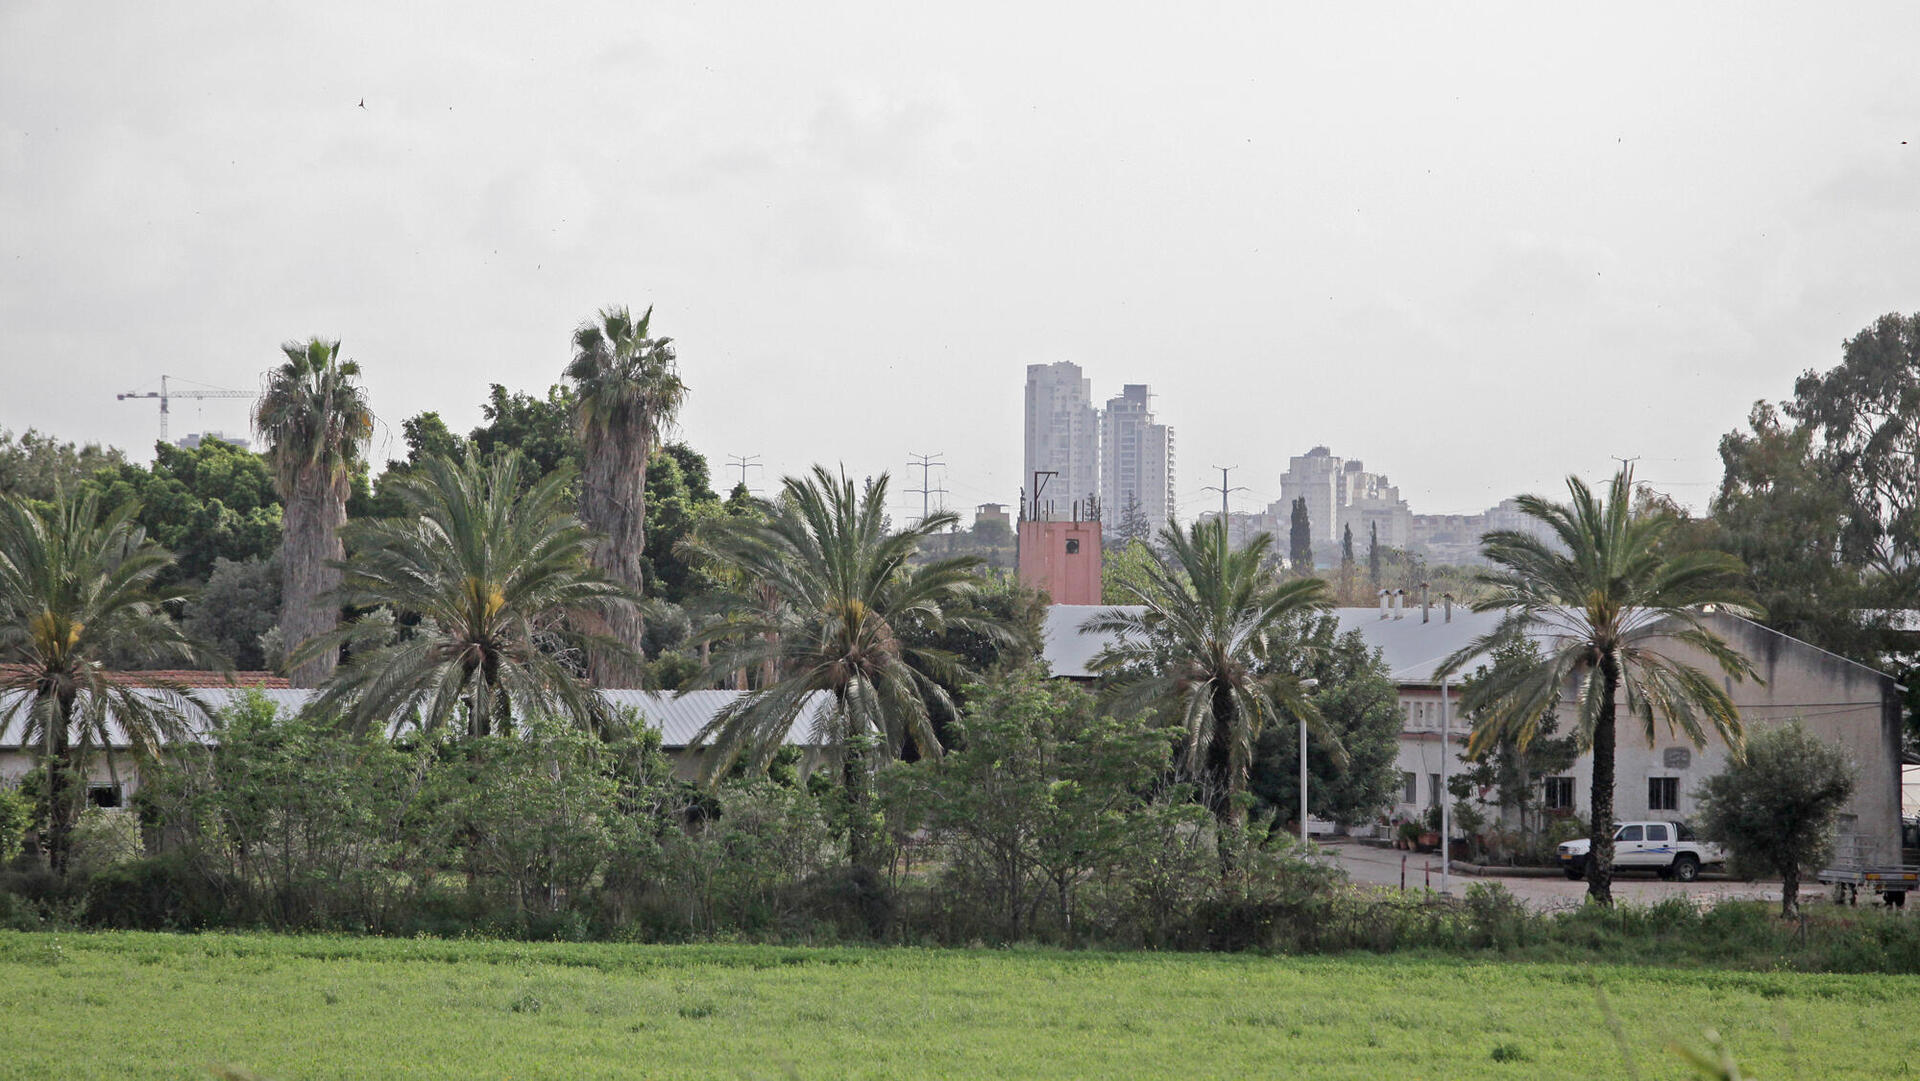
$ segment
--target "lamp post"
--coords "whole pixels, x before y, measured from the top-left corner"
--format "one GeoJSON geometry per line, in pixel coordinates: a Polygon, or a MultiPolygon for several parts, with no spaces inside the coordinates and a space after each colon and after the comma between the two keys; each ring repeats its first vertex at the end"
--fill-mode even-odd
{"type": "MultiPolygon", "coordinates": [[[[1300,811],[1299,819],[1300,839],[1304,846],[1308,841],[1308,781],[1307,758],[1307,727],[1303,716],[1298,720],[1299,732],[1299,789],[1300,811]]],[[[1320,682],[1312,677],[1301,681],[1299,685],[1302,691],[1316,690],[1320,682]]]]}
{"type": "Polygon", "coordinates": [[[1440,798],[1442,814],[1441,842],[1442,860],[1442,893],[1448,893],[1450,882],[1451,801],[1448,786],[1451,749],[1448,680],[1444,677],[1441,681],[1441,784],[1440,798]]]}

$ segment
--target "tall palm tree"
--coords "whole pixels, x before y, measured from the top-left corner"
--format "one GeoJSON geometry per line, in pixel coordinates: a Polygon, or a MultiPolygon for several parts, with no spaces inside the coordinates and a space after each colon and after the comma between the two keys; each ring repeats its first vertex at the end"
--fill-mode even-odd
{"type": "MultiPolygon", "coordinates": [[[[285,648],[291,653],[308,640],[336,629],[340,612],[327,598],[339,587],[340,577],[336,564],[345,554],[337,531],[344,524],[352,471],[371,433],[372,414],[364,389],[357,384],[361,372],[356,362],[339,358],[340,341],[315,338],[283,344],[286,362],[268,374],[265,390],[256,404],[253,423],[267,447],[283,502],[282,607],[280,627],[285,648]]],[[[290,681],[294,687],[316,687],[335,669],[336,655],[305,650],[306,660],[290,669],[290,681]]]]}
{"type": "Polygon", "coordinates": [[[1672,646],[1688,647],[1706,656],[1731,680],[1754,675],[1751,662],[1707,627],[1703,616],[1711,605],[1735,614],[1758,615],[1758,607],[1741,586],[1742,564],[1726,553],[1696,550],[1665,557],[1659,544],[1675,523],[1668,515],[1635,516],[1631,509],[1631,471],[1617,472],[1603,502],[1579,478],[1568,478],[1569,505],[1532,495],[1519,498],[1519,509],[1549,528],[1560,547],[1525,531],[1495,531],[1482,537],[1483,554],[1496,569],[1477,576],[1493,593],[1473,606],[1477,612],[1505,610],[1497,627],[1444,660],[1437,675],[1457,672],[1476,657],[1508,644],[1545,639],[1537,663],[1515,666],[1507,677],[1479,682],[1460,705],[1478,718],[1469,741],[1469,753],[1477,754],[1506,738],[1526,748],[1565,687],[1577,691],[1577,735],[1593,756],[1588,898],[1610,905],[1613,853],[1616,722],[1621,690],[1649,745],[1654,745],[1659,721],[1703,746],[1708,725],[1735,748],[1742,738],[1741,720],[1726,691],[1704,672],[1672,656],[1672,646]]]}
{"type": "Polygon", "coordinates": [[[839,755],[849,814],[849,851],[856,866],[869,862],[869,831],[863,826],[872,751],[938,757],[942,750],[933,725],[934,710],[950,714],[954,705],[939,681],[957,672],[953,654],[922,644],[925,633],[961,626],[998,638],[1002,631],[989,620],[951,615],[949,608],[977,588],[978,557],[952,557],[912,567],[909,562],[926,539],[954,525],[957,516],[941,511],[898,533],[887,531],[885,510],[887,475],[859,489],[845,476],[816,465],[806,477],[785,477],[780,499],[762,505],[762,515],[719,521],[695,542],[701,552],[760,586],[723,620],[702,631],[697,641],[713,646],[705,682],[723,686],[740,670],[763,672],[763,684],[722,709],[700,732],[696,742],[713,744],[705,766],[710,779],[743,759],[764,770],[815,693],[824,692],[833,700],[813,736],[839,755]]]}
{"type": "Polygon", "coordinates": [[[47,784],[44,846],[54,870],[64,872],[73,824],[87,795],[82,773],[98,751],[105,754],[110,776],[119,781],[112,748],[117,735],[127,741],[138,758],[150,758],[169,739],[180,737],[192,716],[205,716],[200,702],[162,680],[144,680],[147,690],[137,690],[108,671],[108,656],[151,662],[205,663],[211,658],[162,608],[181,594],[158,583],[173,557],[148,539],[135,521],[140,507],[132,500],[102,515],[96,494],[72,496],[60,491],[50,505],[38,508],[15,496],[0,497],[0,738],[19,724],[19,743],[40,746],[47,784]]]}
{"type": "MultiPolygon", "coordinates": [[[[1254,745],[1265,726],[1286,716],[1305,720],[1327,746],[1339,747],[1283,653],[1290,640],[1288,624],[1298,616],[1331,608],[1332,599],[1325,581],[1307,576],[1282,582],[1263,566],[1274,539],[1263,532],[1239,550],[1231,549],[1224,520],[1194,523],[1184,534],[1173,521],[1160,532],[1161,548],[1152,550],[1145,583],[1126,587],[1141,613],[1115,609],[1097,613],[1080,630],[1114,637],[1089,666],[1105,680],[1105,692],[1119,709],[1153,709],[1186,732],[1182,770],[1200,785],[1210,809],[1231,834],[1246,826],[1248,776],[1254,745]]],[[[1222,844],[1223,862],[1230,867],[1229,846],[1222,844]]]]}
{"type": "Polygon", "coordinates": [[[579,652],[591,648],[621,654],[619,644],[577,629],[608,603],[631,599],[630,593],[592,567],[588,556],[597,538],[567,508],[571,470],[557,470],[521,491],[523,459],[511,450],[482,465],[470,454],[459,463],[435,456],[394,486],[408,516],[350,524],[345,530],[355,547],[333,602],[372,608],[379,612],[311,641],[302,651],[336,651],[343,645],[362,645],[326,686],[316,704],[360,727],[417,725],[432,730],[462,718],[467,735],[482,736],[509,729],[513,717],[537,710],[568,716],[584,726],[599,727],[609,718],[606,706],[578,675],[579,652]],[[417,622],[387,642],[395,619],[417,622]]]}
{"type": "MultiPolygon", "coordinates": [[[[673,423],[686,394],[670,338],[648,338],[652,307],[636,321],[626,307],[610,307],[600,311],[598,321],[584,322],[573,335],[574,356],[565,373],[577,385],[576,408],[584,445],[580,511],[586,524],[605,536],[593,552],[593,563],[638,598],[643,590],[646,467],[661,431],[673,423]]],[[[589,659],[591,677],[598,686],[639,686],[638,655],[645,622],[637,605],[617,605],[608,613],[614,638],[626,645],[627,653],[596,651],[589,659]]]]}

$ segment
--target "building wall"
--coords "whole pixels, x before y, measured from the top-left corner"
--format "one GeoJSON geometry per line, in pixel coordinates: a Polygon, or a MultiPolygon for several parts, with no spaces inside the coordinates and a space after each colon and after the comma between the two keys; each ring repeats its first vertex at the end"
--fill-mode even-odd
{"type": "Polygon", "coordinates": [[[1101,523],[1094,521],[1044,521],[1026,520],[1019,525],[1019,578],[1023,585],[1046,592],[1055,605],[1099,605],[1102,600],[1102,581],[1101,523]]]}

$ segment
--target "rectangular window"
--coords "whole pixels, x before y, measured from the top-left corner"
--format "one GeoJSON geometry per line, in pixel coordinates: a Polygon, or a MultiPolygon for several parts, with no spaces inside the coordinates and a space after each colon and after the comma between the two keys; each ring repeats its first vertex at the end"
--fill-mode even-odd
{"type": "Polygon", "coordinates": [[[1668,826],[1664,824],[1651,824],[1646,827],[1646,840],[1652,842],[1668,842],[1668,826]]]}
{"type": "Polygon", "coordinates": [[[1654,811],[1665,810],[1669,811],[1678,809],[1678,779],[1670,777],[1649,778],[1648,808],[1654,811]]]}
{"type": "Polygon", "coordinates": [[[1543,800],[1545,808],[1550,811],[1571,811],[1574,807],[1574,778],[1569,776],[1545,777],[1543,784],[1543,800]]]}
{"type": "Polygon", "coordinates": [[[1623,826],[1617,833],[1615,838],[1616,842],[1638,842],[1643,840],[1643,827],[1639,825],[1623,826]]]}
{"type": "Polygon", "coordinates": [[[1443,791],[1440,773],[1430,773],[1429,778],[1429,804],[1436,806],[1441,805],[1443,801],[1443,791]]]}
{"type": "Polygon", "coordinates": [[[1401,802],[1411,805],[1417,803],[1418,795],[1416,773],[1403,771],[1403,798],[1401,802]]]}
{"type": "Polygon", "coordinates": [[[88,800],[91,805],[103,808],[119,808],[123,806],[122,790],[120,785],[111,783],[93,783],[88,785],[88,800]]]}

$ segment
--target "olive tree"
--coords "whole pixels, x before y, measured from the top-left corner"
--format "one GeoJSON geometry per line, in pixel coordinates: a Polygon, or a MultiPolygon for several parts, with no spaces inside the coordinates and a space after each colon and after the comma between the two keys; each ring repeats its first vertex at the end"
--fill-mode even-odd
{"type": "Polygon", "coordinates": [[[1796,915],[1799,885],[1807,867],[1817,868],[1830,854],[1835,821],[1856,785],[1856,771],[1840,748],[1807,732],[1797,719],[1780,728],[1750,735],[1743,750],[1722,772],[1708,779],[1699,795],[1701,833],[1728,848],[1736,865],[1747,870],[1781,875],[1783,918],[1796,915]]]}

